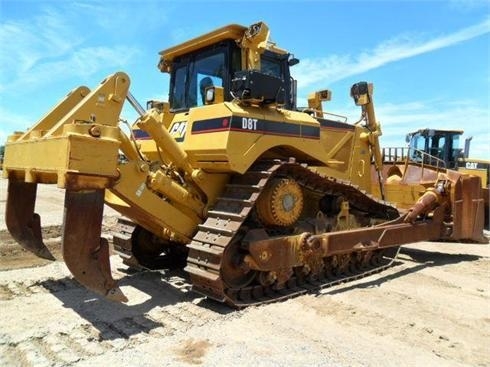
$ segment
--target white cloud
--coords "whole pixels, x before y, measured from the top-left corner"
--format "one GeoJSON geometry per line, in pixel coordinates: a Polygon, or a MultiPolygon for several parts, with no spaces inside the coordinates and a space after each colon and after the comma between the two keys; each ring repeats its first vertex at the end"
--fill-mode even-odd
{"type": "Polygon", "coordinates": [[[81,36],[77,35],[67,22],[63,15],[51,9],[48,8],[43,10],[40,14],[32,18],[21,21],[9,21],[0,23],[0,43],[2,46],[0,49],[0,81],[4,90],[6,84],[12,81],[32,72],[32,68],[40,62],[55,59],[70,52],[78,46],[83,40],[81,36]]]}
{"type": "MultiPolygon", "coordinates": [[[[103,23],[105,18],[120,18],[109,16],[108,12],[94,4],[86,4],[74,3],[71,8],[66,4],[56,8],[44,7],[37,15],[17,21],[10,20],[0,24],[0,88],[0,92],[7,94],[27,93],[47,83],[65,80],[75,76],[85,78],[109,66],[111,70],[118,67],[125,67],[138,52],[138,48],[117,43],[109,46],[96,46],[92,39],[89,47],[87,38],[91,28],[84,32],[86,25],[82,20],[93,11],[93,16],[89,19],[103,23]]],[[[108,27],[115,26],[114,22],[105,21],[104,26],[108,27]]],[[[104,39],[109,40],[106,33],[104,39]]]]}
{"type": "Polygon", "coordinates": [[[31,90],[41,86],[45,86],[53,82],[66,80],[76,76],[82,79],[87,78],[110,65],[110,69],[114,71],[118,68],[123,68],[137,52],[138,50],[123,46],[117,46],[112,48],[102,47],[90,47],[82,48],[71,53],[62,59],[53,61],[39,62],[30,68],[30,71],[10,82],[3,85],[3,88],[9,90],[10,94],[23,93],[28,89],[31,90]]]}
{"type": "MultiPolygon", "coordinates": [[[[490,159],[490,129],[488,125],[490,118],[490,111],[474,102],[465,100],[459,101],[443,101],[434,100],[430,101],[414,101],[403,104],[378,104],[376,109],[377,119],[381,122],[383,134],[381,138],[382,146],[405,146],[404,138],[407,133],[426,128],[458,130],[464,130],[464,138],[473,136],[470,152],[471,158],[490,159]]],[[[460,141],[460,147],[463,148],[464,141],[460,141]]]]}
{"type": "Polygon", "coordinates": [[[382,43],[375,47],[373,50],[364,52],[357,56],[345,55],[332,55],[324,58],[304,59],[293,70],[293,74],[298,78],[298,86],[301,88],[315,84],[330,83],[377,68],[392,62],[412,57],[457,44],[485,34],[490,33],[490,17],[480,23],[450,34],[434,38],[427,41],[420,41],[413,35],[402,35],[382,43]]]}
{"type": "MultiPolygon", "coordinates": [[[[376,104],[376,110],[377,118],[382,124],[383,135],[381,139],[382,146],[401,146],[405,144],[404,138],[407,133],[422,128],[461,129],[465,130],[465,137],[473,136],[471,151],[472,158],[490,159],[490,110],[488,105],[484,106],[475,101],[458,101],[424,100],[423,102],[414,101],[403,104],[376,104]]],[[[354,57],[350,55],[332,55],[324,58],[304,59],[292,69],[301,89],[313,85],[325,85],[380,67],[389,63],[416,56],[472,39],[479,36],[490,33],[490,17],[482,22],[450,34],[423,41],[418,40],[412,35],[401,35],[381,43],[372,50],[354,57]]],[[[343,113],[349,116],[349,122],[354,122],[358,115],[358,110],[350,105],[343,113]]],[[[306,98],[299,97],[298,105],[302,106],[306,105],[306,98]]]]}
{"type": "MultiPolygon", "coordinates": [[[[455,100],[433,99],[421,101],[408,101],[402,104],[384,103],[375,103],[376,120],[381,123],[382,134],[380,141],[382,147],[401,147],[406,146],[405,137],[407,133],[426,128],[456,130],[464,130],[463,138],[460,142],[460,148],[464,148],[464,139],[470,136],[474,137],[471,142],[470,157],[475,158],[490,160],[490,109],[473,100],[455,100]]],[[[324,105],[325,111],[348,117],[347,122],[351,124],[357,121],[361,114],[361,109],[352,102],[342,106],[342,110],[331,109],[328,103],[324,105]]],[[[343,119],[333,116],[325,116],[333,120],[343,121],[343,119]]],[[[297,105],[306,106],[306,99],[301,99],[305,103],[297,105]]]]}
{"type": "Polygon", "coordinates": [[[489,5],[488,0],[449,0],[449,4],[452,8],[457,10],[458,11],[472,11],[479,8],[483,8],[487,10],[488,10],[489,5]]]}
{"type": "Polygon", "coordinates": [[[91,28],[100,34],[110,34],[118,38],[132,37],[143,29],[149,34],[155,29],[159,29],[164,24],[168,22],[168,14],[175,5],[167,4],[163,7],[160,0],[146,0],[142,2],[132,0],[120,1],[120,6],[113,1],[105,2],[92,1],[92,2],[81,1],[67,2],[67,10],[71,19],[79,18],[84,22],[84,17],[90,19],[91,28]]]}
{"type": "MultiPolygon", "coordinates": [[[[18,79],[12,83],[7,85],[10,90],[22,93],[28,88],[34,88],[47,85],[55,79],[59,81],[68,79],[76,75],[82,78],[87,77],[95,73],[107,65],[110,65],[114,72],[118,66],[123,66],[129,58],[133,57],[135,50],[122,46],[119,47],[111,48],[98,47],[92,48],[84,48],[74,52],[67,59],[39,64],[31,68],[31,72],[26,74],[23,78],[18,79]]],[[[0,143],[6,141],[7,136],[11,134],[14,130],[25,130],[31,125],[35,123],[38,116],[33,120],[31,116],[25,115],[20,112],[12,112],[5,107],[0,102],[0,143]]],[[[96,84],[88,86],[91,88],[96,86],[96,84]]],[[[76,84],[70,87],[76,87],[76,84]]]]}

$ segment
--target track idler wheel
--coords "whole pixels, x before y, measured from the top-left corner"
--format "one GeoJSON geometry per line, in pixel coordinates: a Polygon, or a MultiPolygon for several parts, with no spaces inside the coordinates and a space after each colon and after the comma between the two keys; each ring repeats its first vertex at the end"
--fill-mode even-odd
{"type": "Polygon", "coordinates": [[[82,191],[77,192],[67,190],[65,196],[65,209],[63,229],[62,249],[64,261],[76,280],[89,289],[113,301],[127,302],[127,298],[120,289],[111,274],[109,252],[109,246],[106,239],[101,238],[101,231],[104,202],[104,190],[82,191]]]}
{"type": "Polygon", "coordinates": [[[240,243],[243,238],[240,234],[234,241],[225,248],[223,255],[222,263],[220,272],[223,280],[230,288],[243,288],[250,284],[256,276],[257,272],[243,265],[243,259],[246,253],[240,247],[240,243]]]}
{"type": "Polygon", "coordinates": [[[9,179],[8,188],[8,192],[6,208],[6,224],[9,231],[13,238],[25,249],[33,253],[39,257],[50,260],[56,260],[43,242],[42,237],[40,220],[40,216],[34,212],[37,187],[37,183],[28,183],[9,179]]]}

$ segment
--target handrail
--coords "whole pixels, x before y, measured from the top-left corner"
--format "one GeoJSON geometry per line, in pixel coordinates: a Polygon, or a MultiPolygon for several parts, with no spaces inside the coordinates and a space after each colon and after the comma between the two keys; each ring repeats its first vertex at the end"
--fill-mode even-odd
{"type": "Polygon", "coordinates": [[[407,147],[386,147],[382,149],[382,157],[383,163],[404,163],[406,172],[409,162],[420,166],[422,170],[421,174],[423,177],[424,170],[426,166],[434,168],[438,171],[447,168],[445,161],[439,158],[420,150],[407,147]]]}
{"type": "Polygon", "coordinates": [[[408,160],[414,163],[423,164],[433,166],[439,168],[447,168],[444,160],[417,149],[415,149],[408,147],[386,147],[382,148],[382,152],[383,162],[390,163],[404,161],[408,158],[408,160]]]}
{"type": "Polygon", "coordinates": [[[306,113],[314,113],[316,117],[323,118],[327,119],[326,115],[331,116],[335,118],[343,120],[343,121],[338,120],[334,120],[343,123],[347,123],[348,119],[348,117],[321,110],[308,107],[301,107],[303,108],[298,108],[299,111],[306,113]],[[323,116],[318,116],[321,115],[323,116]]]}

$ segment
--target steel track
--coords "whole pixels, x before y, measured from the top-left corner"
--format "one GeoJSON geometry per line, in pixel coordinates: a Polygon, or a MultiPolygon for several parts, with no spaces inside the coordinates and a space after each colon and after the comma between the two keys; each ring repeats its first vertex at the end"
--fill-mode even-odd
{"type": "Polygon", "coordinates": [[[376,255],[380,263],[368,269],[351,269],[351,274],[341,274],[329,279],[326,274],[314,280],[305,280],[293,276],[282,289],[275,289],[270,286],[257,285],[240,288],[229,287],[223,279],[221,271],[227,260],[224,253],[228,246],[238,239],[240,230],[245,230],[246,222],[257,200],[268,181],[274,177],[281,176],[293,177],[304,189],[321,194],[341,194],[357,209],[379,218],[392,219],[399,214],[396,209],[378,200],[346,182],[320,175],[299,164],[274,161],[276,162],[259,162],[243,175],[237,176],[227,185],[222,197],[219,198],[203,224],[199,226],[198,231],[189,245],[189,253],[186,270],[190,275],[194,290],[209,297],[236,307],[242,307],[286,299],[298,295],[360,278],[383,270],[392,265],[397,253],[387,257],[382,255],[383,251],[387,256],[390,250],[379,250],[376,255]]]}
{"type": "MultiPolygon", "coordinates": [[[[229,287],[221,276],[222,267],[226,265],[225,250],[247,230],[246,226],[257,200],[269,180],[275,177],[292,177],[307,191],[321,195],[328,194],[341,194],[356,209],[367,213],[371,216],[388,220],[398,216],[398,211],[386,203],[375,198],[347,182],[320,175],[300,164],[280,161],[269,161],[256,163],[245,174],[235,176],[226,186],[222,196],[217,201],[203,224],[198,226],[198,230],[191,243],[187,245],[189,252],[185,269],[189,274],[194,291],[239,308],[287,299],[298,295],[319,290],[361,278],[384,270],[392,265],[400,247],[375,251],[376,264],[368,268],[360,269],[350,265],[347,272],[335,275],[328,273],[322,274],[315,279],[304,279],[300,276],[292,276],[282,289],[275,289],[271,286],[256,285],[239,288],[229,287]]],[[[141,269],[145,268],[132,254],[132,235],[137,226],[129,220],[121,219],[113,234],[115,250],[119,252],[127,266],[141,269]]]]}

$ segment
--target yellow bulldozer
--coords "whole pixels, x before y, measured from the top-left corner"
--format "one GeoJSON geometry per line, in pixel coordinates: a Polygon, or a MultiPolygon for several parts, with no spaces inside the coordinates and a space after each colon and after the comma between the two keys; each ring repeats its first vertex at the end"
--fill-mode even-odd
{"type": "Polygon", "coordinates": [[[490,161],[481,159],[470,158],[469,153],[472,137],[465,139],[464,149],[459,148],[459,141],[464,131],[460,130],[434,129],[424,128],[408,133],[406,137],[407,147],[384,147],[382,150],[382,158],[385,169],[396,179],[401,176],[409,162],[411,166],[418,166],[421,170],[429,168],[431,171],[440,172],[444,172],[448,169],[455,170],[466,174],[480,177],[482,189],[482,196],[484,200],[485,222],[485,228],[490,229],[489,224],[490,208],[489,210],[490,192],[490,161]]]}
{"type": "Polygon", "coordinates": [[[149,101],[145,110],[129,92],[130,79],[123,71],[108,76],[93,91],[84,86],[73,90],[47,114],[27,131],[10,135],[5,148],[4,177],[9,179],[6,220],[10,233],[23,247],[44,258],[54,259],[41,238],[41,220],[34,210],[37,184],[55,184],[66,190],[62,243],[63,259],[75,278],[89,289],[114,301],[127,301],[111,274],[109,243],[100,237],[104,203],[123,214],[113,236],[114,247],[129,266],[143,268],[182,267],[188,274],[194,290],[214,299],[238,307],[274,301],[370,274],[390,266],[402,244],[423,240],[483,241],[483,206],[480,178],[450,170],[437,170],[410,163],[400,172],[383,163],[379,140],[381,131],[375,117],[372,83],[360,82],[352,86],[350,93],[361,112],[361,120],[353,124],[323,110],[323,102],[330,99],[331,91],[323,90],[309,94],[307,108],[296,107],[296,84],[289,69],[300,61],[270,41],[267,24],[260,22],[247,27],[239,25],[226,26],[161,52],[158,69],[170,75],[169,102],[149,101]],[[127,134],[121,127],[121,110],[126,99],[140,114],[127,134]]]}

